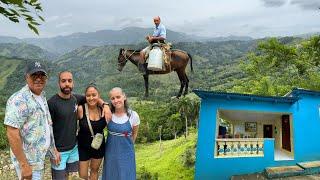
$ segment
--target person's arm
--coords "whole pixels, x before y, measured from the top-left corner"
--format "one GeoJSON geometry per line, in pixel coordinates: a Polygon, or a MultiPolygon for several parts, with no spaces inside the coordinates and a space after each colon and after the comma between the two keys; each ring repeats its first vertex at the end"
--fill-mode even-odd
{"type": "Polygon", "coordinates": [[[160,37],[154,36],[150,36],[148,40],[150,43],[154,41],[161,41],[166,39],[166,38],[159,36],[160,37]]]}
{"type": "Polygon", "coordinates": [[[82,119],[83,117],[83,107],[82,106],[78,106],[77,113],[77,117],[78,119],[82,119]]]}
{"type": "Polygon", "coordinates": [[[10,98],[7,102],[4,123],[7,128],[7,135],[10,147],[18,162],[20,166],[21,170],[21,177],[24,179],[31,179],[32,177],[32,169],[29,163],[23,150],[23,145],[22,138],[20,134],[20,130],[23,126],[27,120],[28,115],[29,117],[29,112],[27,104],[25,100],[17,97],[10,97],[10,98]]]}
{"type": "Polygon", "coordinates": [[[137,137],[138,133],[139,125],[135,126],[133,126],[132,137],[133,143],[134,143],[137,137]]]}
{"type": "Polygon", "coordinates": [[[134,143],[137,137],[138,133],[139,126],[140,122],[140,118],[138,114],[136,113],[138,112],[133,111],[132,112],[131,116],[133,116],[130,121],[132,122],[130,122],[132,125],[132,137],[133,143],[134,143]]]}
{"type": "Polygon", "coordinates": [[[48,100],[47,102],[49,110],[50,115],[51,123],[49,123],[50,135],[50,144],[47,155],[48,154],[49,155],[51,162],[57,165],[59,164],[61,160],[61,156],[59,151],[57,149],[55,145],[55,141],[54,139],[52,123],[53,124],[56,118],[55,117],[56,107],[55,103],[54,96],[48,100]]]}
{"type": "Polygon", "coordinates": [[[156,41],[162,41],[166,40],[166,30],[164,26],[162,24],[160,28],[159,26],[160,30],[160,33],[158,35],[154,34],[149,38],[149,42],[156,41]]]}
{"type": "Polygon", "coordinates": [[[78,94],[73,94],[71,95],[75,97],[77,101],[77,105],[82,105],[86,103],[86,99],[85,96],[78,94]]]}
{"type": "MultiPolygon", "coordinates": [[[[98,101],[98,104],[101,108],[102,106],[104,117],[105,115],[105,119],[109,121],[110,120],[111,120],[112,115],[109,105],[108,107],[109,103],[105,102],[104,100],[100,98],[98,101]]],[[[86,99],[85,96],[77,94],[73,94],[77,99],[78,105],[84,105],[86,103],[86,99]]]]}
{"type": "Polygon", "coordinates": [[[109,103],[105,102],[104,100],[100,98],[98,101],[98,104],[101,108],[102,106],[103,112],[102,112],[104,115],[106,120],[109,121],[110,121],[112,117],[112,113],[110,107],[109,108],[109,103]]]}
{"type": "Polygon", "coordinates": [[[19,163],[21,170],[21,175],[22,179],[31,179],[32,177],[32,169],[28,162],[28,161],[22,147],[22,141],[20,136],[20,132],[18,128],[10,127],[12,126],[7,126],[7,135],[9,143],[10,146],[12,151],[19,163]]]}

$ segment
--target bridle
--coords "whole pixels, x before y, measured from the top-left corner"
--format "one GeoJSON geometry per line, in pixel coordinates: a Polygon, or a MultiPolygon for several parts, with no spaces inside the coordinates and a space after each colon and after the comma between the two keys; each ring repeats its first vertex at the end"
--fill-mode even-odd
{"type": "Polygon", "coordinates": [[[126,56],[127,50],[124,50],[123,52],[122,50],[122,54],[121,52],[122,56],[126,59],[124,61],[118,62],[118,65],[121,65],[126,63],[129,59],[136,51],[135,49],[129,56],[126,56]]]}

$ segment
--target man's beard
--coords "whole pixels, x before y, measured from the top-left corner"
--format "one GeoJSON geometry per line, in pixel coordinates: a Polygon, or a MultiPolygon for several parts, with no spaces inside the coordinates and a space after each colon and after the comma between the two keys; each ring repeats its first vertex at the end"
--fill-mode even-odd
{"type": "Polygon", "coordinates": [[[66,87],[64,88],[60,88],[60,90],[63,94],[67,95],[71,94],[72,90],[72,88],[70,87],[66,87]]]}

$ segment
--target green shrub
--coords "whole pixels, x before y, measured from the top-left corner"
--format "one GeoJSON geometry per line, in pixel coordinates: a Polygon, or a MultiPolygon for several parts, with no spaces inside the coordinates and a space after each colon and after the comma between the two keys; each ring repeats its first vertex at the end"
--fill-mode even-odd
{"type": "Polygon", "coordinates": [[[190,168],[194,166],[195,162],[195,146],[188,146],[185,151],[181,156],[182,156],[182,163],[184,167],[190,168]]]}
{"type": "Polygon", "coordinates": [[[159,177],[158,173],[155,173],[153,174],[147,170],[143,165],[140,169],[140,170],[137,174],[137,180],[158,180],[159,178],[159,177]]]}
{"type": "Polygon", "coordinates": [[[6,133],[6,128],[4,124],[3,123],[4,115],[2,114],[0,114],[0,149],[4,149],[8,147],[9,147],[7,138],[6,133]]]}

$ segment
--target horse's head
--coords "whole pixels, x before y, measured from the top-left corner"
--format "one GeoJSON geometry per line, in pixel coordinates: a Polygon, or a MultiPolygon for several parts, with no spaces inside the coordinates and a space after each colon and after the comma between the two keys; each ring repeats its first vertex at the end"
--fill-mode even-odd
{"type": "Polygon", "coordinates": [[[124,49],[122,47],[119,52],[118,59],[118,68],[116,68],[120,71],[122,71],[123,68],[128,60],[126,57],[125,53],[126,53],[124,49]]]}

